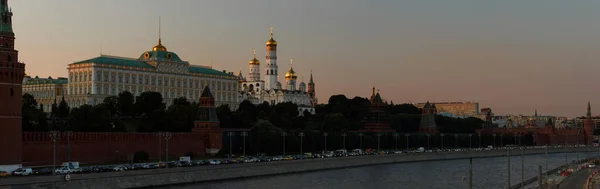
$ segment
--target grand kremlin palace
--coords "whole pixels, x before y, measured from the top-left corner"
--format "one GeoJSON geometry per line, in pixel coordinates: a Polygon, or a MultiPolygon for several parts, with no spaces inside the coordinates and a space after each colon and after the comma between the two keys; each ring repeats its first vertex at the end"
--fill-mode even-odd
{"type": "Polygon", "coordinates": [[[203,88],[208,85],[213,92],[216,106],[227,104],[234,110],[238,105],[238,77],[225,71],[218,71],[206,66],[192,65],[188,62],[181,59],[176,53],[168,51],[159,38],[158,44],[149,51],[144,52],[137,58],[130,58],[104,55],[86,60],[75,62],[68,65],[68,87],[66,100],[70,107],[76,107],[86,104],[94,105],[101,103],[105,97],[116,95],[124,91],[129,91],[135,96],[147,91],[156,91],[162,94],[164,102],[169,106],[175,98],[184,97],[191,101],[198,101],[203,88]]]}

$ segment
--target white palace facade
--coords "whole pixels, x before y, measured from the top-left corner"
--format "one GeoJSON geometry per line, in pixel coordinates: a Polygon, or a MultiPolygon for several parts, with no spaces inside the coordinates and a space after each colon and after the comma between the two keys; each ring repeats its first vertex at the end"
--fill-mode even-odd
{"type": "Polygon", "coordinates": [[[239,103],[238,96],[238,77],[231,72],[218,71],[206,66],[192,65],[188,62],[181,59],[176,53],[168,51],[159,38],[158,45],[154,46],[151,51],[144,52],[137,58],[132,58],[104,55],[86,60],[75,62],[68,65],[68,87],[66,100],[70,107],[77,107],[85,104],[94,105],[101,103],[105,97],[115,96],[124,91],[130,91],[135,97],[146,91],[153,91],[162,93],[164,103],[168,106],[177,98],[184,97],[191,102],[197,102],[204,86],[208,85],[213,92],[216,106],[228,104],[231,109],[236,109],[239,103]]]}
{"type": "Polygon", "coordinates": [[[247,78],[243,76],[241,70],[240,71],[238,76],[239,82],[239,101],[248,100],[254,104],[258,104],[266,102],[272,105],[287,102],[291,102],[297,105],[301,115],[305,110],[312,114],[315,114],[315,110],[314,106],[317,104],[317,100],[315,96],[315,84],[311,73],[309,83],[300,82],[297,87],[296,82],[298,77],[292,66],[292,60],[290,60],[290,68],[285,74],[285,88],[282,87],[282,84],[279,79],[277,60],[277,43],[273,38],[273,29],[271,28],[270,38],[266,43],[266,63],[264,80],[261,79],[260,69],[260,63],[258,59],[256,59],[256,51],[254,54],[254,58],[249,63],[249,70],[247,78]]]}

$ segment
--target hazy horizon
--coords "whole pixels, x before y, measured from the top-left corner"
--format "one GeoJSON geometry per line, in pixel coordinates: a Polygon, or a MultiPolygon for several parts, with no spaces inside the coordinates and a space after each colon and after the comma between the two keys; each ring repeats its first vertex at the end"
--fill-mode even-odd
{"type": "Polygon", "coordinates": [[[331,95],[343,94],[350,98],[356,96],[369,97],[373,86],[379,89],[383,98],[396,104],[407,103],[450,101],[475,101],[480,103],[480,108],[490,107],[495,114],[515,114],[532,115],[536,108],[539,115],[574,116],[585,115],[587,102],[591,101],[593,115],[599,115],[600,111],[595,112],[594,104],[600,100],[596,94],[600,89],[593,87],[600,75],[595,73],[600,67],[596,62],[600,59],[600,19],[600,1],[585,0],[567,1],[550,0],[526,1],[478,1],[474,0],[430,1],[407,0],[403,1],[378,0],[374,1],[340,0],[318,1],[266,0],[249,1],[237,0],[210,1],[188,0],[167,1],[153,0],[61,0],[57,1],[35,0],[22,1],[8,0],[13,12],[13,28],[20,60],[26,64],[26,73],[32,76],[48,77],[67,76],[66,64],[95,57],[102,54],[137,58],[141,54],[156,45],[158,36],[158,17],[162,18],[162,41],[169,51],[175,52],[184,60],[196,65],[212,65],[214,69],[238,73],[241,67],[244,76],[248,74],[248,62],[252,57],[252,49],[256,49],[263,69],[265,64],[265,43],[269,35],[269,27],[275,27],[275,38],[278,42],[278,57],[279,73],[289,70],[289,59],[294,58],[294,71],[307,83],[312,69],[319,103],[326,103],[331,95]]]}

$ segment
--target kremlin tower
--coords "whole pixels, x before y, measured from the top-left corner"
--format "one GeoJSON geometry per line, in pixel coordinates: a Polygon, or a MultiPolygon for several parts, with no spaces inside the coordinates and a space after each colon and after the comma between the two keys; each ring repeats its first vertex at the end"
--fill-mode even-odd
{"type": "Polygon", "coordinates": [[[265,90],[270,90],[275,88],[276,84],[278,81],[278,73],[277,58],[276,51],[277,47],[277,43],[273,38],[273,29],[271,26],[270,31],[270,38],[266,43],[266,65],[265,69],[266,73],[265,80],[265,90]]]}
{"type": "Polygon", "coordinates": [[[22,147],[22,111],[21,107],[22,97],[22,83],[24,75],[25,64],[18,62],[18,52],[14,48],[14,44],[15,36],[12,30],[12,13],[9,8],[6,0],[0,0],[0,14],[2,18],[0,25],[0,103],[0,148],[5,152],[10,152],[0,155],[0,165],[13,165],[17,166],[21,163],[22,147]]]}
{"type": "Polygon", "coordinates": [[[586,118],[584,121],[584,128],[585,140],[585,144],[590,145],[593,143],[594,122],[592,119],[591,114],[591,106],[589,101],[588,103],[586,117],[586,118]]]}
{"type": "Polygon", "coordinates": [[[438,133],[435,121],[435,115],[437,112],[435,105],[432,105],[428,100],[427,102],[422,109],[422,113],[420,122],[419,131],[419,132],[426,133],[438,133]]]}
{"type": "Polygon", "coordinates": [[[317,105],[317,100],[315,94],[315,84],[313,80],[312,70],[311,69],[310,79],[307,90],[311,100],[312,105],[315,106],[317,105]]]}

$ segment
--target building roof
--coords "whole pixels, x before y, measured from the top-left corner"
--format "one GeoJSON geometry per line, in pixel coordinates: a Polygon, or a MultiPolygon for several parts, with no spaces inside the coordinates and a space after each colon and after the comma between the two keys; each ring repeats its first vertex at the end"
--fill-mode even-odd
{"type": "Polygon", "coordinates": [[[209,87],[208,86],[207,84],[203,90],[202,95],[201,93],[201,98],[214,98],[211,92],[209,87]]]}
{"type": "Polygon", "coordinates": [[[383,101],[379,93],[376,93],[375,97],[373,98],[371,103],[383,103],[383,101]]]}
{"type": "Polygon", "coordinates": [[[173,52],[165,51],[145,51],[139,58],[140,60],[157,61],[162,61],[179,62],[183,62],[177,54],[173,52]]]}
{"type": "MultiPolygon", "coordinates": [[[[153,66],[137,59],[125,57],[112,56],[108,55],[102,55],[97,57],[85,60],[72,63],[72,64],[76,64],[91,63],[112,65],[123,66],[127,66],[143,68],[147,68],[156,69],[153,66]]],[[[209,67],[190,65],[187,70],[191,73],[197,73],[210,75],[233,76],[228,73],[215,70],[209,67]]],[[[160,55],[168,53],[164,51],[147,51],[155,54],[153,55],[160,55]]],[[[177,55],[173,53],[171,61],[177,60],[181,61],[177,55]]]]}
{"type": "Polygon", "coordinates": [[[427,101],[427,102],[424,106],[423,108],[426,109],[431,109],[432,107],[429,101],[427,101]]]}
{"type": "Polygon", "coordinates": [[[207,67],[190,65],[188,68],[188,71],[192,73],[197,73],[213,75],[230,76],[234,76],[231,74],[227,73],[223,71],[214,70],[214,69],[207,67]]]}
{"type": "Polygon", "coordinates": [[[44,84],[68,84],[68,79],[66,78],[62,78],[60,77],[56,79],[50,78],[52,77],[46,78],[40,78],[36,76],[35,78],[29,78],[22,83],[25,85],[44,84]]]}
{"type": "Polygon", "coordinates": [[[137,67],[144,68],[154,68],[154,67],[146,63],[133,58],[121,57],[105,55],[101,55],[101,56],[81,61],[75,62],[73,64],[89,63],[104,64],[112,65],[125,66],[137,67]]]}

